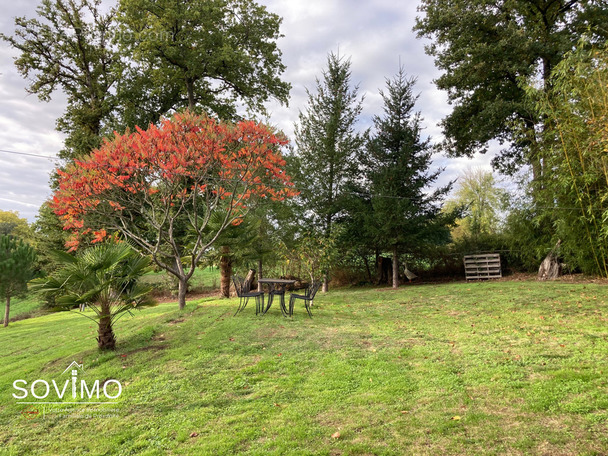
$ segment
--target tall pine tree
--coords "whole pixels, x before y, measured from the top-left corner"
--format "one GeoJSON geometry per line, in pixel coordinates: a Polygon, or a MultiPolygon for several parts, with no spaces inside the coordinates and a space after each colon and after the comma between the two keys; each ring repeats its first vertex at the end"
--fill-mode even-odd
{"type": "MultiPolygon", "coordinates": [[[[358,97],[358,86],[351,87],[351,61],[330,52],[327,62],[327,70],[323,70],[323,78],[316,81],[316,93],[308,92],[308,106],[304,112],[300,112],[299,121],[295,128],[295,140],[299,162],[298,169],[294,178],[301,192],[301,197],[306,217],[313,229],[323,237],[330,238],[336,218],[342,211],[346,184],[359,172],[356,159],[364,143],[364,136],[354,130],[361,111],[362,98],[358,97]]],[[[327,291],[327,271],[325,271],[323,290],[327,291]]]]}
{"type": "Polygon", "coordinates": [[[420,113],[414,111],[417,98],[413,93],[416,78],[407,78],[402,66],[395,78],[387,81],[386,92],[380,91],[384,104],[384,116],[374,116],[374,132],[367,145],[366,153],[361,159],[365,175],[367,191],[371,200],[372,213],[364,218],[368,226],[365,231],[373,238],[369,240],[384,249],[391,249],[393,258],[393,288],[398,287],[398,259],[400,251],[406,248],[411,250],[430,241],[449,240],[449,232],[446,227],[447,221],[440,213],[440,202],[451,188],[451,184],[428,191],[430,185],[436,181],[442,170],[430,171],[431,161],[431,145],[429,140],[421,137],[422,126],[420,113]]]}

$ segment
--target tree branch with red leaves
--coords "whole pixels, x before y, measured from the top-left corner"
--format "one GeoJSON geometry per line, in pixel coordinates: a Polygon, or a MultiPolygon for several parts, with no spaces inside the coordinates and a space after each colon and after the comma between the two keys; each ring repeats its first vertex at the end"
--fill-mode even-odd
{"type": "Polygon", "coordinates": [[[263,124],[247,121],[232,124],[220,122],[209,117],[184,112],[147,129],[115,136],[82,160],[77,160],[62,171],[58,171],[59,181],[51,206],[72,234],[67,246],[73,251],[84,238],[98,243],[113,232],[118,232],[125,238],[131,240],[142,254],[149,255],[157,265],[178,278],[180,308],[184,307],[187,284],[200,260],[228,225],[239,224],[259,198],[284,199],[296,195],[290,177],[284,172],[285,162],[279,151],[288,141],[263,124]]]}

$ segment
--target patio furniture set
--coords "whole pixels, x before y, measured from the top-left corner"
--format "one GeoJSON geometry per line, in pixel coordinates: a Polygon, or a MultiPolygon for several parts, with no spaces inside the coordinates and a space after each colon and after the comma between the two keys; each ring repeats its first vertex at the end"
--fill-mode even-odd
{"type": "Polygon", "coordinates": [[[292,293],[289,300],[289,307],[286,306],[285,300],[286,286],[295,284],[295,280],[284,279],[264,278],[257,280],[261,284],[266,284],[268,287],[268,301],[266,307],[264,301],[264,291],[251,290],[249,282],[243,278],[235,275],[233,281],[239,300],[239,306],[235,315],[244,310],[250,298],[256,299],[256,315],[260,314],[265,315],[271,307],[275,296],[279,296],[281,312],[285,316],[293,316],[294,307],[296,300],[303,300],[304,304],[310,318],[312,318],[311,307],[316,294],[320,287],[321,281],[313,281],[305,290],[303,294],[292,293]]]}

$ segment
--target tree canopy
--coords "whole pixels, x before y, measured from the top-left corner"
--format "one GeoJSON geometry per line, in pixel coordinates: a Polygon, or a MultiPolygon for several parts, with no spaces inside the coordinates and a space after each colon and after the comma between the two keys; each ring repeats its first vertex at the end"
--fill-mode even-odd
{"type": "Polygon", "coordinates": [[[32,228],[28,223],[27,219],[19,217],[19,213],[15,211],[4,211],[0,210],[0,235],[11,235],[32,244],[34,243],[34,234],[32,228]]]}
{"type": "Polygon", "coordinates": [[[566,51],[572,48],[583,34],[588,33],[594,42],[604,42],[608,33],[608,10],[603,0],[501,0],[494,2],[483,0],[462,1],[440,0],[423,0],[420,9],[423,14],[417,20],[415,29],[420,37],[427,37],[432,40],[426,47],[427,53],[435,57],[435,64],[443,73],[436,81],[437,87],[447,91],[453,110],[442,122],[445,137],[444,150],[455,156],[472,156],[477,152],[486,152],[492,139],[508,145],[495,159],[494,164],[504,171],[516,172],[522,164],[532,164],[536,180],[543,177],[542,153],[538,145],[538,134],[543,128],[544,120],[528,102],[520,79],[537,79],[541,90],[546,89],[549,76],[566,51]]]}
{"type": "Polygon", "coordinates": [[[162,117],[184,108],[215,115],[223,119],[236,120],[239,108],[247,108],[252,115],[264,112],[264,103],[273,98],[283,103],[288,101],[290,85],[280,78],[285,69],[277,42],[280,37],[280,18],[252,0],[121,0],[116,7],[104,12],[101,0],[42,0],[35,18],[16,17],[14,34],[0,37],[21,53],[15,60],[16,68],[29,82],[28,91],[47,102],[58,89],[67,94],[68,102],[64,114],[57,121],[57,129],[67,135],[61,157],[70,159],[87,154],[115,130],[122,132],[126,129],[158,122],[162,117]]]}
{"type": "Polygon", "coordinates": [[[254,112],[264,112],[264,103],[272,97],[286,104],[291,86],[280,78],[285,69],[276,42],[280,36],[281,18],[252,0],[121,0],[118,18],[120,23],[119,40],[124,55],[134,56],[130,69],[122,85],[126,92],[141,89],[136,97],[129,96],[129,104],[124,106],[129,118],[141,117],[135,110],[140,110],[142,101],[146,106],[144,124],[155,121],[170,110],[184,108],[212,113],[223,119],[236,120],[238,104],[244,105],[254,112]]]}
{"type": "Polygon", "coordinates": [[[445,208],[448,210],[460,207],[464,208],[463,217],[457,221],[457,226],[452,232],[453,238],[474,237],[481,235],[492,234],[498,232],[499,226],[500,212],[506,208],[507,202],[507,192],[496,185],[496,180],[491,172],[478,168],[466,170],[459,176],[454,194],[446,203],[445,208]]]}
{"type": "Polygon", "coordinates": [[[6,303],[4,321],[4,327],[8,326],[9,320],[10,306],[11,298],[26,292],[28,281],[32,279],[34,274],[33,267],[36,260],[36,256],[34,248],[21,240],[9,235],[0,234],[0,296],[4,298],[6,303]]]}
{"type": "Polygon", "coordinates": [[[159,127],[152,125],[147,129],[116,136],[82,160],[77,160],[64,171],[59,171],[59,184],[51,205],[64,223],[64,227],[74,234],[69,246],[76,249],[81,236],[93,236],[93,242],[101,241],[113,231],[131,240],[139,251],[151,256],[154,262],[179,280],[179,306],[184,307],[187,284],[202,256],[230,224],[239,224],[258,198],[281,199],[295,195],[290,178],[283,169],[285,163],[278,149],[287,141],[264,125],[249,121],[231,124],[186,112],[162,121],[159,127]],[[209,224],[213,217],[219,218],[219,223],[209,224]]]}

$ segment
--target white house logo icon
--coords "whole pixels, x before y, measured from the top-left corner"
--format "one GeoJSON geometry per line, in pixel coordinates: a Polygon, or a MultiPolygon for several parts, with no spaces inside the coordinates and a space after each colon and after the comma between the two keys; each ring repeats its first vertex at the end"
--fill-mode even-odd
{"type": "Polygon", "coordinates": [[[84,372],[83,364],[79,364],[75,361],[71,361],[73,362],[63,371],[62,375],[66,373],[67,371],[71,369],[71,374],[72,376],[76,376],[78,375],[78,371],[84,372]]]}
{"type": "Polygon", "coordinates": [[[73,361],[61,374],[63,375],[70,371],[71,379],[62,380],[58,383],[54,378],[50,381],[43,379],[34,380],[28,387],[28,381],[20,379],[13,382],[13,388],[21,393],[12,393],[13,397],[20,400],[27,399],[30,394],[37,401],[33,402],[20,402],[30,404],[43,403],[39,401],[49,398],[58,400],[44,403],[49,404],[64,403],[80,404],[95,403],[99,404],[112,403],[107,401],[99,402],[92,402],[92,399],[99,399],[102,394],[106,399],[115,400],[122,394],[122,385],[117,379],[111,379],[105,380],[101,385],[99,380],[94,380],[92,384],[84,379],[77,380],[79,373],[85,374],[83,365],[73,361]],[[69,399],[69,391],[71,390],[71,398],[78,402],[65,402],[64,397],[69,399]]]}

